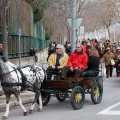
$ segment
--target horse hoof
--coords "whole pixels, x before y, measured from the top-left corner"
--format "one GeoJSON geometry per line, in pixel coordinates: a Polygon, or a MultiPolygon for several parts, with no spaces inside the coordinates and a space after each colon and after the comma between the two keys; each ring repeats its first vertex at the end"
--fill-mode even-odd
{"type": "Polygon", "coordinates": [[[33,111],[34,110],[29,110],[29,113],[32,113],[33,111]]]}
{"type": "Polygon", "coordinates": [[[8,117],[7,116],[3,116],[2,119],[2,120],[6,120],[8,117]]]}
{"type": "Polygon", "coordinates": [[[27,116],[27,112],[28,111],[24,112],[24,116],[27,116]]]}
{"type": "Polygon", "coordinates": [[[42,108],[38,108],[38,111],[41,112],[42,110],[42,108]]]}

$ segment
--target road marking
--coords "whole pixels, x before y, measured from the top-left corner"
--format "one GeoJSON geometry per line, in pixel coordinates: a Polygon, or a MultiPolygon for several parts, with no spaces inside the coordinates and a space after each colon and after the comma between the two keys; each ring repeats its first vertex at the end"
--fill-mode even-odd
{"type": "Polygon", "coordinates": [[[120,111],[115,111],[110,109],[112,109],[119,105],[120,105],[120,102],[117,103],[109,107],[98,113],[97,114],[112,115],[120,115],[120,111]]]}

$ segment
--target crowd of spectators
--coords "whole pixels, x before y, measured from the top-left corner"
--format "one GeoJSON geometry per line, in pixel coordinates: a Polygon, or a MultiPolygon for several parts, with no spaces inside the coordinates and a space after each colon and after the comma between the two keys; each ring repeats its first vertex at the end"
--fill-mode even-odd
{"type": "MultiPolygon", "coordinates": [[[[91,39],[93,40],[88,39],[86,40],[84,40],[80,42],[81,41],[76,41],[76,48],[78,44],[80,45],[82,52],[87,54],[88,60],[86,67],[87,68],[88,66],[92,66],[92,62],[97,61],[99,64],[98,57],[99,59],[99,60],[104,62],[105,63],[106,71],[106,78],[111,77],[112,77],[113,70],[114,66],[116,69],[116,73],[118,77],[118,67],[116,67],[116,65],[111,64],[111,60],[112,58],[115,62],[116,63],[120,58],[120,42],[117,43],[116,41],[111,42],[110,40],[100,41],[99,41],[96,39],[91,39]],[[91,54],[94,53],[95,55],[91,54]],[[95,58],[96,60],[93,59],[95,58]]],[[[68,65],[69,61],[69,60],[73,54],[76,50],[77,48],[74,50],[73,50],[69,41],[66,41],[64,45],[63,44],[64,48],[63,52],[64,52],[68,55],[68,59],[67,66],[71,67],[68,65]]],[[[57,42],[53,42],[55,43],[51,43],[48,50],[48,56],[47,61],[49,61],[49,57],[53,54],[57,52],[56,51],[57,42]]],[[[75,56],[74,58],[73,62],[75,60],[75,56]]],[[[98,70],[98,67],[96,64],[97,68],[98,70]]],[[[89,68],[92,69],[92,67],[89,68]]]]}

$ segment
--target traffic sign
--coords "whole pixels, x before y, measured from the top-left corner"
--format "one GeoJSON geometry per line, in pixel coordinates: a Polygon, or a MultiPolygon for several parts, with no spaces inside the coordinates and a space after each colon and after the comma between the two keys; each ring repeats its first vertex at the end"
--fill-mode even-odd
{"type": "MultiPolygon", "coordinates": [[[[77,18],[75,19],[76,23],[76,30],[78,30],[83,19],[84,18],[77,18]]],[[[67,22],[68,22],[70,27],[72,27],[72,18],[67,18],[67,22]]]]}
{"type": "Polygon", "coordinates": [[[83,36],[84,32],[84,26],[80,26],[80,34],[82,34],[83,36]]]}
{"type": "Polygon", "coordinates": [[[18,35],[21,35],[21,29],[18,29],[18,35]]]}
{"type": "Polygon", "coordinates": [[[76,30],[78,30],[83,19],[84,18],[76,18],[76,30]]]}

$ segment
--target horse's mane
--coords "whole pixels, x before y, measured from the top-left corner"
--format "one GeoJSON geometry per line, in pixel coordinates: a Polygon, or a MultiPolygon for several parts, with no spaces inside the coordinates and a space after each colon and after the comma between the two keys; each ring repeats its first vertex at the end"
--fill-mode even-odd
{"type": "Polygon", "coordinates": [[[14,64],[9,61],[6,61],[8,62],[4,62],[9,66],[15,68],[17,68],[14,64]]]}

